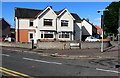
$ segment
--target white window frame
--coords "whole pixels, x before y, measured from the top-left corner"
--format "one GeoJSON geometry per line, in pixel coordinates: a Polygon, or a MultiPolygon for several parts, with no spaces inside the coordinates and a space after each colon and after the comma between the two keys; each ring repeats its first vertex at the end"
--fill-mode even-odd
{"type": "Polygon", "coordinates": [[[41,36],[41,39],[53,39],[55,38],[55,32],[50,32],[42,31],[41,34],[43,34],[43,38],[41,36]],[[53,38],[45,38],[45,34],[52,34],[53,36],[53,38]]]}
{"type": "Polygon", "coordinates": [[[64,38],[70,38],[71,36],[70,37],[70,32],[62,32],[58,33],[58,38],[61,38],[61,39],[64,38]],[[65,37],[65,34],[68,34],[69,37],[65,37]],[[60,36],[61,34],[61,37],[60,36]],[[63,35],[64,35],[64,36],[63,37],[63,35]]]}
{"type": "Polygon", "coordinates": [[[53,19],[43,19],[43,26],[53,26],[53,19]],[[52,25],[45,25],[44,21],[45,22],[44,20],[51,20],[52,21],[52,25]]]}
{"type": "Polygon", "coordinates": [[[30,43],[32,39],[33,40],[35,37],[34,36],[35,36],[34,32],[28,32],[28,38],[30,43]],[[33,35],[33,38],[30,38],[30,34],[34,34],[33,35]]]}
{"type": "Polygon", "coordinates": [[[32,19],[30,19],[29,23],[29,27],[30,25],[31,27],[30,22],[33,22],[33,25],[31,26],[34,26],[34,20],[32,19]]]}
{"type": "Polygon", "coordinates": [[[61,27],[68,27],[69,25],[69,20],[61,20],[60,24],[61,22],[61,27]],[[62,21],[67,21],[68,24],[66,25],[68,26],[62,25],[62,21]]]}

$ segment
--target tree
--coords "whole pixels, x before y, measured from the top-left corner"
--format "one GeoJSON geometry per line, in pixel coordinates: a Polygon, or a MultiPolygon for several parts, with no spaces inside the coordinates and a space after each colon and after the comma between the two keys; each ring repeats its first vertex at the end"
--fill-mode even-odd
{"type": "Polygon", "coordinates": [[[119,15],[120,1],[118,2],[113,2],[108,6],[105,8],[109,10],[110,11],[104,11],[104,31],[106,31],[106,33],[110,33],[117,34],[118,33],[117,28],[118,30],[118,25],[119,15]]]}

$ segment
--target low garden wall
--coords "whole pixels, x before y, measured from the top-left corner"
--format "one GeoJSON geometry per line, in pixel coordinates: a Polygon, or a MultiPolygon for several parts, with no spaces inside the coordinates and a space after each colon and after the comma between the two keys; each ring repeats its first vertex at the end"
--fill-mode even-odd
{"type": "Polygon", "coordinates": [[[15,47],[28,48],[32,48],[32,44],[31,43],[27,43],[15,42],[0,42],[0,46],[11,47],[15,47]]]}
{"type": "MultiPolygon", "coordinates": [[[[53,41],[55,42],[49,41],[38,41],[37,45],[36,43],[36,48],[39,49],[87,49],[96,48],[100,48],[101,46],[101,42],[83,42],[79,43],[81,42],[69,41],[53,41]]],[[[32,48],[32,43],[28,43],[14,42],[0,42],[0,46],[13,47],[29,48],[32,48]]],[[[104,41],[104,48],[105,48],[110,46],[110,42],[108,41],[104,41]]]]}
{"type": "Polygon", "coordinates": [[[70,49],[70,42],[38,42],[37,47],[37,49],[70,49]]]}
{"type": "MultiPolygon", "coordinates": [[[[89,48],[87,49],[94,48],[101,48],[101,42],[81,42],[81,49],[86,49],[89,48]]],[[[110,47],[111,43],[110,45],[110,41],[104,41],[103,44],[104,49],[105,48],[110,47]]]]}
{"type": "MultiPolygon", "coordinates": [[[[101,42],[80,42],[82,43],[78,42],[69,42],[65,41],[67,42],[38,42],[37,45],[37,49],[87,49],[96,48],[100,48],[101,46],[101,42]],[[72,43],[76,45],[76,46],[73,45],[72,47],[71,44],[72,43]],[[79,45],[80,46],[77,45],[78,43],[79,45]]],[[[110,42],[108,41],[104,41],[104,48],[109,47],[110,46],[110,42]]]]}

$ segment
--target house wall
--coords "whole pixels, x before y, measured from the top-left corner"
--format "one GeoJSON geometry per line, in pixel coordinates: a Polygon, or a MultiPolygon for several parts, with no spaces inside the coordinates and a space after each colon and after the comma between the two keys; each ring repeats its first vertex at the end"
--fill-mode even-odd
{"type": "MultiPolygon", "coordinates": [[[[74,21],[72,17],[71,17],[67,11],[61,15],[57,20],[57,32],[67,31],[72,33],[70,33],[70,38],[60,38],[58,39],[67,40],[74,40],[74,34],[73,36],[74,28],[74,22],[72,21],[74,21]],[[61,20],[65,20],[69,21],[68,24],[67,28],[66,26],[61,26],[61,20]]],[[[57,36],[58,38],[58,35],[57,36]]]]}
{"type": "Polygon", "coordinates": [[[57,24],[57,31],[72,31],[73,33],[74,28],[73,24],[74,26],[73,20],[69,14],[70,13],[66,12],[58,19],[57,24]],[[69,21],[68,27],[64,27],[66,26],[62,27],[61,24],[61,20],[65,20],[69,21]]]}
{"type": "Polygon", "coordinates": [[[83,20],[82,25],[82,35],[92,35],[92,27],[87,21],[83,20]]]}
{"type": "Polygon", "coordinates": [[[16,31],[16,41],[19,42],[28,42],[28,30],[24,29],[20,29],[16,31]]]}
{"type": "Polygon", "coordinates": [[[92,26],[92,36],[97,37],[97,29],[96,28],[92,26]]]}
{"type": "Polygon", "coordinates": [[[81,23],[74,22],[76,23],[74,24],[75,30],[75,40],[77,40],[81,41],[81,37],[82,33],[81,28],[81,23]]]}
{"type": "MultiPolygon", "coordinates": [[[[20,31],[24,30],[22,29],[26,30],[27,34],[25,34],[26,36],[29,32],[29,30],[35,30],[34,34],[35,38],[34,36],[34,40],[36,43],[38,39],[41,39],[41,31],[54,31],[54,33],[57,31],[57,32],[62,31],[68,31],[72,32],[70,34],[70,38],[61,38],[59,39],[68,40],[74,40],[74,33],[73,35],[74,31],[74,24],[73,19],[69,14],[67,10],[60,18],[57,18],[57,16],[52,9],[49,8],[44,14],[39,17],[35,19],[33,19],[34,25],[32,26],[28,25],[30,24],[30,19],[25,18],[21,18],[19,19],[15,17],[16,23],[16,31],[17,33],[18,31],[17,30],[19,26],[20,31]],[[52,26],[44,26],[44,19],[53,19],[52,23],[53,22],[52,26]],[[61,27],[61,20],[68,20],[69,22],[68,27],[61,27]]],[[[24,41],[24,39],[21,39],[21,42],[25,42],[30,40],[28,39],[24,41]]],[[[16,33],[16,41],[18,41],[18,36],[16,33]]],[[[56,36],[57,39],[58,37],[58,35],[57,34],[54,34],[54,37],[56,36]]],[[[23,34],[21,33],[19,32],[20,34],[23,34]]],[[[20,39],[19,40],[20,42],[20,39]]]]}
{"type": "Polygon", "coordinates": [[[56,19],[57,17],[53,12],[51,8],[50,10],[45,13],[45,14],[40,17],[39,16],[38,25],[38,29],[41,30],[56,30],[56,19]],[[52,26],[44,26],[44,19],[53,19],[53,21],[52,26]]]}
{"type": "MultiPolygon", "coordinates": [[[[29,31],[30,33],[33,29],[35,32],[34,31],[34,35],[36,31],[36,27],[37,23],[35,19],[33,24],[35,25],[31,26],[29,25],[30,19],[22,18],[21,19],[15,18],[16,28],[15,33],[16,31],[16,41],[19,42],[29,42],[29,31]],[[19,30],[18,31],[18,29],[19,29],[19,30]]],[[[36,38],[34,40],[36,43],[36,38]]]]}

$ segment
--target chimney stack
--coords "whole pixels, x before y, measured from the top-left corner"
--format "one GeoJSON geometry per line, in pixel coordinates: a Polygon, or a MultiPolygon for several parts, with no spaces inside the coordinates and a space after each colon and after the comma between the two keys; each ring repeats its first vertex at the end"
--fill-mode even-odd
{"type": "Polygon", "coordinates": [[[51,8],[52,8],[52,6],[48,6],[51,8]]]}
{"type": "Polygon", "coordinates": [[[86,21],[89,22],[89,19],[87,17],[86,21]]]}

